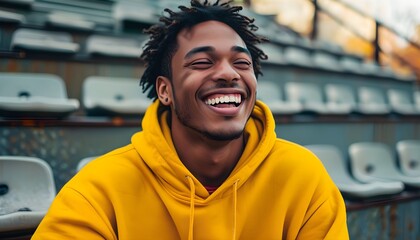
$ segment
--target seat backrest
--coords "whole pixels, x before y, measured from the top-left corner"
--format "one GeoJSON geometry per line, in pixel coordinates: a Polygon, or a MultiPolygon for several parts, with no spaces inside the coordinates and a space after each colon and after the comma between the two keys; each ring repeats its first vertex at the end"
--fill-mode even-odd
{"type": "Polygon", "coordinates": [[[284,57],[286,62],[292,64],[297,65],[312,66],[313,64],[311,59],[311,55],[309,51],[305,49],[296,47],[289,46],[284,48],[284,57]]]}
{"type": "Polygon", "coordinates": [[[20,97],[27,98],[33,96],[40,96],[54,98],[67,99],[67,92],[65,84],[63,79],[58,76],[52,74],[30,73],[6,73],[2,72],[4,73],[0,73],[0,96],[5,97],[20,97]]]}
{"type": "Polygon", "coordinates": [[[261,50],[262,50],[267,54],[268,58],[266,61],[268,62],[275,63],[284,63],[284,61],[282,47],[271,43],[264,43],[259,46],[261,50]]]}
{"type": "MultiPolygon", "coordinates": [[[[73,42],[71,34],[66,32],[47,31],[43,30],[36,29],[22,28],[18,28],[13,34],[11,42],[11,48],[13,49],[22,47],[26,48],[29,44],[37,50],[52,50],[52,43],[56,43],[61,45],[63,51],[73,53],[79,50],[79,44],[73,42]],[[68,44],[65,46],[62,44],[68,44]]],[[[58,47],[57,45],[53,47],[58,47]]]]}
{"type": "Polygon", "coordinates": [[[418,91],[415,91],[413,95],[414,95],[414,102],[416,106],[416,107],[420,112],[420,90],[416,90],[418,91]]]}
{"type": "Polygon", "coordinates": [[[387,105],[386,99],[381,89],[370,87],[363,86],[358,89],[359,102],[363,104],[381,104],[387,105]]]}
{"type": "Polygon", "coordinates": [[[407,91],[402,90],[398,89],[389,89],[387,92],[387,94],[390,105],[394,106],[403,105],[412,105],[413,103],[411,98],[412,94],[407,91]]]}
{"type": "Polygon", "coordinates": [[[272,82],[266,81],[260,81],[258,82],[257,93],[257,98],[261,100],[266,102],[283,100],[281,89],[279,86],[272,82]]]}
{"type": "Polygon", "coordinates": [[[34,212],[39,211],[46,211],[49,207],[56,194],[56,190],[52,171],[49,165],[43,160],[35,157],[17,156],[0,156],[0,201],[2,204],[0,208],[0,215],[17,212],[18,211],[30,211],[34,212]]]}
{"type": "Polygon", "coordinates": [[[303,103],[301,104],[310,103],[323,103],[323,99],[322,92],[321,88],[316,84],[311,83],[295,82],[288,82],[286,83],[285,84],[285,90],[287,98],[288,99],[292,101],[297,101],[303,103]]]}
{"type": "Polygon", "coordinates": [[[339,104],[343,103],[348,104],[354,107],[356,107],[356,98],[354,93],[351,87],[347,85],[341,84],[326,84],[325,87],[326,100],[329,102],[337,103],[339,104]]]}
{"type": "Polygon", "coordinates": [[[119,102],[130,99],[147,99],[146,94],[142,93],[142,89],[139,85],[139,80],[132,78],[111,77],[99,76],[90,76],[84,80],[83,85],[83,99],[85,104],[89,99],[98,101],[105,100],[114,100],[115,102],[119,102]]]}
{"type": "Polygon", "coordinates": [[[354,177],[360,181],[367,182],[372,181],[374,177],[389,178],[397,174],[398,173],[392,153],[390,147],[383,143],[375,142],[359,142],[349,145],[349,154],[352,172],[354,177]]]}
{"type": "Polygon", "coordinates": [[[338,71],[340,71],[342,67],[341,66],[338,62],[338,61],[337,57],[329,53],[318,51],[317,51],[313,53],[313,61],[315,65],[319,67],[324,69],[328,69],[338,71]]]}
{"type": "Polygon", "coordinates": [[[411,176],[420,176],[420,140],[401,140],[397,142],[396,147],[397,154],[400,168],[402,172],[406,175],[411,176]]]}
{"type": "Polygon", "coordinates": [[[321,160],[327,171],[335,183],[350,183],[355,182],[351,177],[350,173],[346,166],[345,160],[341,151],[336,146],[327,144],[315,144],[311,145],[304,145],[311,151],[321,160]]]}

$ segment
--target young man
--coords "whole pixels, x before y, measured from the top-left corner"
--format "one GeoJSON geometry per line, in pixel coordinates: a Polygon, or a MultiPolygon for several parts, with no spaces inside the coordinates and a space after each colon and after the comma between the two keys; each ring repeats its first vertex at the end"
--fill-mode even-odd
{"type": "Polygon", "coordinates": [[[149,31],[151,37],[142,56],[147,65],[140,83],[155,101],[147,111],[142,123],[143,130],[133,136],[131,144],[102,156],[89,164],[62,188],[32,239],[48,240],[85,239],[157,239],[161,240],[190,239],[224,240],[229,239],[269,240],[274,239],[348,239],[345,206],[340,193],[317,158],[307,150],[293,143],[276,138],[274,120],[268,107],[256,99],[257,83],[256,77],[260,72],[260,60],[267,56],[254,45],[264,40],[251,32],[256,29],[250,19],[239,14],[241,8],[217,3],[203,3],[193,0],[190,7],[181,7],[179,13],[167,9],[168,16],[161,19],[162,24],[152,27],[149,31]]]}

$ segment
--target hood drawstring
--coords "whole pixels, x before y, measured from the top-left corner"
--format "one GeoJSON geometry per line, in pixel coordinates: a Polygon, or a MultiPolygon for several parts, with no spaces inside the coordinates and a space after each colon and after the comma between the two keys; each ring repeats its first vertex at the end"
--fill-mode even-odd
{"type": "Polygon", "coordinates": [[[236,236],[237,220],[237,195],[238,185],[239,179],[238,179],[234,182],[233,187],[233,206],[234,204],[233,208],[234,212],[233,213],[233,240],[236,240],[236,236]]]}
{"type": "MultiPolygon", "coordinates": [[[[190,176],[186,176],[187,179],[189,184],[190,190],[190,208],[189,221],[188,240],[193,240],[194,221],[195,203],[195,186],[193,180],[190,176]]],[[[239,178],[234,182],[233,187],[233,231],[232,240],[236,240],[237,216],[237,194],[239,178]]]]}
{"type": "Polygon", "coordinates": [[[188,180],[190,188],[190,210],[189,223],[188,240],[193,240],[194,219],[195,203],[195,186],[193,181],[191,177],[190,176],[186,176],[186,177],[188,180]]]}

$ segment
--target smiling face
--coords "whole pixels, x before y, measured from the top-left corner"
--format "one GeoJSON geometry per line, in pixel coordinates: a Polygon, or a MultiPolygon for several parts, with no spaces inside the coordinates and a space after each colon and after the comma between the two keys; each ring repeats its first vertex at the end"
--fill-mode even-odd
{"type": "Polygon", "coordinates": [[[163,104],[171,105],[172,117],[172,130],[186,131],[188,133],[203,135],[213,140],[232,140],[241,136],[246,123],[253,109],[256,99],[255,95],[257,83],[252,64],[252,59],[243,41],[235,31],[224,23],[213,21],[207,21],[196,25],[190,29],[185,29],[180,32],[177,38],[178,47],[172,59],[172,80],[159,76],[157,83],[158,93],[162,100],[162,95],[169,98],[168,102],[162,101],[163,104]]]}

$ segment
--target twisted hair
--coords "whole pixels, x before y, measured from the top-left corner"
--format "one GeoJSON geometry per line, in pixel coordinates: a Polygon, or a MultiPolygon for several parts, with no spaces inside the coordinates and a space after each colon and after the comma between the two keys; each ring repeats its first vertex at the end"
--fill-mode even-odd
{"type": "Polygon", "coordinates": [[[149,91],[147,96],[153,100],[157,98],[157,94],[155,90],[156,80],[158,76],[164,76],[171,79],[171,60],[178,47],[177,42],[177,36],[180,31],[186,28],[188,29],[200,23],[211,20],[215,20],[223,23],[229,26],[242,38],[251,54],[254,71],[256,78],[263,73],[261,71],[260,59],[267,59],[267,55],[255,45],[268,40],[253,33],[259,28],[254,24],[254,20],[238,13],[242,10],[242,6],[229,6],[230,2],[220,3],[219,0],[212,4],[206,0],[202,3],[198,0],[191,0],[191,7],[179,6],[180,11],[176,12],[169,9],[164,9],[168,16],[162,16],[159,23],[144,31],[151,36],[149,40],[145,45],[143,53],[141,54],[141,58],[145,63],[146,68],[141,78],[140,82],[143,92],[149,91]]]}

